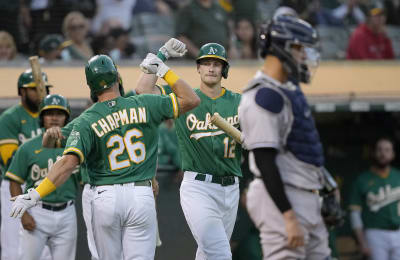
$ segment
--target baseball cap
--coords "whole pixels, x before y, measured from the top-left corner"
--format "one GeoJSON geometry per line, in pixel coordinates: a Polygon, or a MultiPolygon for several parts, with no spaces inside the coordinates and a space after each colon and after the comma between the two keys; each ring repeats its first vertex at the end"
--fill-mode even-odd
{"type": "Polygon", "coordinates": [[[61,35],[55,34],[50,34],[48,35],[47,35],[40,41],[39,46],[39,50],[45,52],[49,52],[58,49],[62,49],[72,44],[71,41],[64,41],[63,37],[61,35]]]}
{"type": "Polygon", "coordinates": [[[385,13],[385,10],[382,4],[383,3],[377,2],[368,6],[368,14],[369,16],[373,16],[380,15],[385,13]]]}

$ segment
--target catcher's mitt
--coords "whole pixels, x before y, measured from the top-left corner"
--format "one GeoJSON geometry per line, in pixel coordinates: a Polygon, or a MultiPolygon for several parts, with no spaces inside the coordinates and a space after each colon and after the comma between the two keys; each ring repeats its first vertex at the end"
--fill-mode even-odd
{"type": "Polygon", "coordinates": [[[341,209],[340,202],[337,195],[335,194],[336,190],[334,190],[330,192],[322,191],[321,194],[323,201],[322,200],[321,214],[327,227],[332,228],[343,225],[344,222],[345,212],[341,209]]]}

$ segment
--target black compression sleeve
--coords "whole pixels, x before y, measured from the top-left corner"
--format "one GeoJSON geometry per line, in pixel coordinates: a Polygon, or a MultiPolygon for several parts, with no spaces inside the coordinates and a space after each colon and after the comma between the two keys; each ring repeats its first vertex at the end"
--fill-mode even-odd
{"type": "Polygon", "coordinates": [[[282,213],[286,212],[286,211],[291,209],[291,205],[285,193],[283,184],[280,173],[275,161],[277,153],[277,150],[273,148],[259,148],[253,150],[257,167],[261,173],[261,176],[265,185],[267,191],[270,195],[275,204],[282,213]]]}

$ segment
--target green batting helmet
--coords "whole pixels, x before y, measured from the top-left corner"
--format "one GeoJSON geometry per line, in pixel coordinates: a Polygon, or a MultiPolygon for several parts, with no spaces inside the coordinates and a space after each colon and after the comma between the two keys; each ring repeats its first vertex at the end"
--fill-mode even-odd
{"type": "Polygon", "coordinates": [[[64,112],[65,112],[66,116],[67,116],[65,124],[67,123],[71,113],[70,106],[68,100],[64,97],[60,95],[56,94],[52,94],[54,95],[48,95],[44,98],[39,107],[40,126],[43,127],[43,112],[47,110],[54,109],[60,110],[64,112]]]}
{"type": "Polygon", "coordinates": [[[98,101],[97,100],[97,94],[102,91],[109,88],[118,81],[118,72],[116,67],[112,59],[106,55],[96,55],[90,59],[87,63],[85,67],[85,71],[87,83],[91,91],[91,97],[94,102],[98,101]]]}
{"type": "Polygon", "coordinates": [[[224,65],[224,67],[222,71],[222,76],[225,78],[229,77],[228,76],[229,64],[228,62],[226,53],[225,48],[221,45],[217,43],[207,43],[201,47],[199,53],[197,57],[196,61],[198,64],[200,60],[207,58],[212,58],[217,59],[222,61],[224,65]]]}
{"type": "MultiPolygon", "coordinates": [[[[21,93],[20,89],[23,88],[35,88],[36,86],[35,80],[34,80],[32,71],[33,70],[29,69],[25,71],[19,76],[17,85],[18,89],[18,95],[21,95],[21,93]]],[[[44,81],[46,88],[47,94],[49,94],[49,87],[51,87],[53,86],[48,83],[48,78],[46,73],[42,72],[43,81],[44,81]]]]}

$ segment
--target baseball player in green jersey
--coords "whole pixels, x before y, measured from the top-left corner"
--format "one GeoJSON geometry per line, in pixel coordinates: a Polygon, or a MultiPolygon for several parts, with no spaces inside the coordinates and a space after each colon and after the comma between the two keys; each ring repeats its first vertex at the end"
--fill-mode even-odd
{"type": "Polygon", "coordinates": [[[370,169],[359,176],[354,184],[350,198],[350,215],[351,223],[363,255],[373,260],[391,260],[400,259],[400,249],[399,245],[400,237],[400,171],[390,165],[395,156],[392,141],[386,138],[379,138],[375,145],[373,153],[373,163],[370,169]]]}
{"type": "MultiPolygon", "coordinates": [[[[221,86],[222,77],[227,78],[229,67],[224,47],[215,43],[208,43],[201,47],[197,60],[197,70],[201,78],[200,88],[194,90],[202,101],[199,106],[175,119],[175,126],[178,138],[179,146],[182,157],[182,167],[184,175],[180,190],[181,204],[185,217],[198,246],[196,254],[196,260],[221,260],[232,259],[229,241],[233,230],[237,212],[239,197],[239,188],[238,179],[241,175],[240,161],[241,157],[241,146],[217,127],[211,124],[210,119],[213,114],[218,113],[236,128],[239,124],[238,113],[238,106],[240,102],[240,95],[232,92],[221,86]]],[[[161,93],[154,87],[157,77],[142,74],[136,92],[141,93],[169,94],[169,86],[165,86],[161,93]]],[[[160,49],[158,56],[162,57],[165,51],[170,46],[181,44],[178,40],[172,39],[160,49]]],[[[140,66],[146,66],[154,61],[147,57],[140,66]]]]}
{"type": "Polygon", "coordinates": [[[146,72],[156,74],[165,79],[175,92],[167,96],[147,95],[134,96],[127,98],[121,97],[120,88],[118,82],[118,73],[113,61],[107,55],[98,55],[91,58],[86,65],[85,70],[87,82],[91,91],[91,97],[97,102],[79,116],[68,139],[62,158],[53,165],[48,175],[36,189],[29,190],[27,194],[21,195],[16,198],[11,213],[12,217],[22,216],[25,211],[38,203],[40,199],[45,197],[66,181],[76,166],[85,162],[89,170],[90,180],[96,193],[92,202],[92,218],[94,239],[99,258],[103,260],[126,259],[153,259],[156,245],[156,215],[154,198],[151,186],[151,180],[155,174],[157,154],[158,132],[158,125],[167,118],[174,118],[196,107],[200,101],[198,97],[187,83],[181,79],[159,59],[145,67],[146,72]]]}
{"type": "MultiPolygon", "coordinates": [[[[35,207],[24,213],[21,219],[22,226],[20,228],[20,243],[18,252],[20,260],[39,260],[45,245],[48,245],[53,259],[75,259],[77,235],[77,220],[74,206],[72,206],[76,196],[78,184],[77,176],[74,174],[58,189],[50,195],[45,198],[35,207]]],[[[12,196],[17,196],[22,194],[22,190],[21,185],[25,183],[25,190],[37,187],[45,177],[58,158],[61,158],[64,149],[50,149],[42,147],[42,139],[43,135],[39,135],[23,144],[17,151],[6,174],[10,181],[10,191],[12,196]]],[[[43,100],[40,106],[40,110],[39,114],[41,127],[47,129],[54,126],[64,126],[68,119],[70,114],[70,110],[68,102],[65,98],[59,95],[48,95],[43,100]]]]}
{"type": "MultiPolygon", "coordinates": [[[[13,154],[21,144],[36,136],[40,135],[42,131],[39,125],[38,115],[40,100],[36,90],[36,85],[34,81],[32,71],[29,69],[20,74],[17,85],[18,94],[21,98],[21,103],[13,106],[4,111],[0,117],[0,168],[4,176],[7,166],[10,162],[13,154]]],[[[17,259],[16,253],[18,249],[18,239],[19,221],[6,217],[1,217],[1,259],[8,259],[12,260],[17,259]]],[[[1,185],[1,215],[6,216],[9,214],[11,207],[9,186],[10,184],[8,178],[3,178],[1,185]]],[[[46,85],[47,93],[50,86],[47,80],[47,75],[43,72],[43,79],[46,85]]]]}

